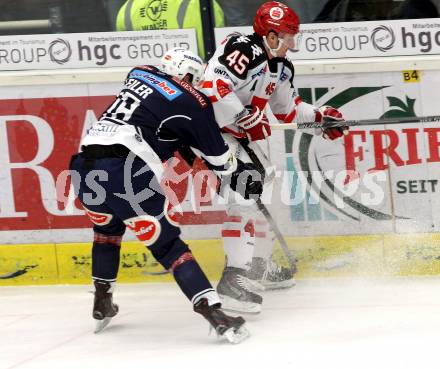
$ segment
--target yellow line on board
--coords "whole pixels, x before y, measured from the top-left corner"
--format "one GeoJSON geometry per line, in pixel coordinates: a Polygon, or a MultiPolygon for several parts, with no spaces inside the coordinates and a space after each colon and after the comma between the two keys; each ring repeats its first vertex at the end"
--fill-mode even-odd
{"type": "MultiPolygon", "coordinates": [[[[298,260],[298,269],[297,278],[348,277],[352,276],[367,277],[424,275],[440,275],[440,234],[425,234],[388,235],[319,236],[315,237],[287,237],[288,246],[295,254],[298,260]]],[[[0,286],[13,285],[70,284],[90,284],[91,266],[91,243],[67,243],[65,244],[44,244],[0,245],[0,286]]],[[[122,248],[118,282],[171,282],[174,278],[169,274],[160,274],[164,270],[154,259],[149,251],[140,242],[124,242],[122,248]]],[[[187,241],[196,258],[210,279],[214,281],[219,279],[224,263],[224,256],[220,239],[198,240],[187,241]]],[[[273,258],[282,264],[287,264],[280,248],[276,245],[273,258]]]]}

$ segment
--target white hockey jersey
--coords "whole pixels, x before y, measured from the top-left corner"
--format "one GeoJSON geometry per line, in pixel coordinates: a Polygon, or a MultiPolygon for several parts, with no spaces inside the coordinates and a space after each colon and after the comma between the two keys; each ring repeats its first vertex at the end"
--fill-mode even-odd
{"type": "Polygon", "coordinates": [[[215,115],[218,125],[228,131],[239,132],[234,123],[247,113],[246,105],[258,106],[262,110],[269,105],[279,123],[315,121],[317,108],[301,100],[297,93],[293,83],[294,73],[294,68],[290,61],[285,58],[273,58],[269,60],[263,45],[263,39],[257,35],[245,35],[234,33],[224,40],[209,62],[205,71],[204,79],[201,83],[201,91],[205,93],[213,103],[215,115]]]}

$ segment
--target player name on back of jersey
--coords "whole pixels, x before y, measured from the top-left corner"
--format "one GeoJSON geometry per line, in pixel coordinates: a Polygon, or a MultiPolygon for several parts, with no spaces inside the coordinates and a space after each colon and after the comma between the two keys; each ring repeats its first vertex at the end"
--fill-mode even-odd
{"type": "Polygon", "coordinates": [[[132,78],[130,78],[126,81],[125,86],[125,88],[132,91],[138,95],[140,97],[145,99],[149,94],[153,93],[153,89],[152,89],[140,81],[136,79],[132,78]]]}

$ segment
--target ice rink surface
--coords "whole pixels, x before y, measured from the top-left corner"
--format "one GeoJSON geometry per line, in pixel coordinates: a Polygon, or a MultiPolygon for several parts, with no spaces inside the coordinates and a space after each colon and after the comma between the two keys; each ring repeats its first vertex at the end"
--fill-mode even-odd
{"type": "Polygon", "coordinates": [[[288,291],[265,292],[263,312],[258,316],[249,316],[247,326],[252,336],[246,341],[238,345],[219,342],[214,334],[208,336],[208,325],[202,317],[192,312],[190,305],[174,284],[119,284],[115,293],[115,301],[120,305],[120,313],[101,334],[93,334],[94,325],[91,317],[92,295],[88,286],[0,287],[0,369],[25,368],[63,369],[200,368],[206,369],[217,368],[273,368],[378,369],[411,368],[415,369],[440,368],[440,278],[395,278],[386,280],[347,280],[335,279],[299,281],[297,286],[288,291]]]}

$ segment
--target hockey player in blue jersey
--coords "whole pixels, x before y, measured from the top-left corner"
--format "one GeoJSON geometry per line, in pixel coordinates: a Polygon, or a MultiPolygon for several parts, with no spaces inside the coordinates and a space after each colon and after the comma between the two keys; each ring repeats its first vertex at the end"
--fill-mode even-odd
{"type": "Polygon", "coordinates": [[[94,225],[94,239],[92,251],[92,273],[95,289],[93,316],[97,323],[96,331],[101,331],[118,312],[118,306],[111,301],[118,270],[122,237],[127,227],[136,233],[137,238],[145,244],[159,263],[172,273],[178,285],[193,305],[194,311],[206,318],[219,335],[234,343],[239,342],[248,336],[243,317],[230,317],[222,311],[218,296],[186,244],[180,238],[180,229],[169,214],[169,203],[160,185],[164,171],[162,163],[171,158],[176,150],[189,148],[198,156],[222,179],[227,178],[231,189],[235,190],[242,189],[241,194],[244,198],[261,194],[262,185],[252,166],[238,161],[231,153],[221,134],[214,117],[212,105],[207,97],[191,86],[197,84],[203,72],[203,66],[200,58],[187,50],[176,48],[166,53],[159,68],[148,66],[136,67],[129,72],[121,91],[112,104],[92,126],[81,142],[81,152],[73,156],[70,167],[73,185],[86,212],[94,225]]]}

